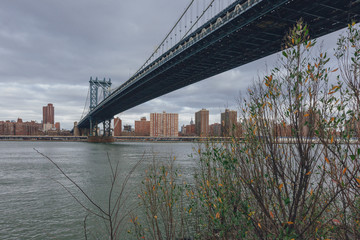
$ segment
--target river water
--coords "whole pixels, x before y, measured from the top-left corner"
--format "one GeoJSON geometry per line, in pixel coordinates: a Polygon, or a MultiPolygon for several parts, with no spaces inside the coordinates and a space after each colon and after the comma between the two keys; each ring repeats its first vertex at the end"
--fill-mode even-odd
{"type": "MultiPolygon", "coordinates": [[[[158,161],[176,157],[175,165],[179,167],[184,175],[191,175],[196,164],[194,158],[188,156],[194,152],[195,145],[191,143],[128,143],[96,144],[77,142],[0,142],[0,239],[12,240],[25,239],[84,239],[84,232],[83,221],[87,213],[61,185],[62,184],[69,188],[73,194],[83,200],[82,195],[70,184],[53,164],[34,150],[36,149],[53,160],[93,199],[102,207],[106,207],[108,194],[110,187],[110,168],[107,155],[108,153],[112,164],[119,162],[119,171],[120,177],[124,177],[139,160],[144,160],[132,175],[127,185],[127,189],[135,196],[141,185],[144,175],[144,169],[154,158],[158,161]]],[[[88,235],[89,239],[105,239],[104,224],[91,218],[87,223],[88,235]]],[[[128,201],[136,201],[131,196],[128,201]]],[[[131,239],[130,236],[123,239],[131,239]]]]}

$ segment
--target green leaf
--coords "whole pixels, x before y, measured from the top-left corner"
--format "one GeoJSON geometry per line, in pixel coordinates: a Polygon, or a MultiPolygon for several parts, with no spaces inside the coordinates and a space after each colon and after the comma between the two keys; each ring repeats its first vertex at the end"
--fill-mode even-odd
{"type": "Polygon", "coordinates": [[[287,59],[288,57],[288,56],[284,50],[282,53],[283,57],[284,55],[287,59]]]}
{"type": "Polygon", "coordinates": [[[285,199],[284,200],[284,201],[287,206],[290,202],[290,198],[289,197],[285,199]]]}
{"type": "MultiPolygon", "coordinates": [[[[353,160],[355,160],[356,156],[355,158],[355,155],[350,155],[350,158],[353,160]]],[[[358,150],[359,150],[359,149],[358,148],[358,150]]]]}

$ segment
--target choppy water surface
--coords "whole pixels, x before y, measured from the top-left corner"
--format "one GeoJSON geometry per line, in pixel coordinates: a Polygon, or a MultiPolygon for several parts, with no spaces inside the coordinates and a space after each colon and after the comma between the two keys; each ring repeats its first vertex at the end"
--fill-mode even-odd
{"type": "MultiPolygon", "coordinates": [[[[136,169],[128,184],[128,188],[135,192],[139,189],[144,176],[144,168],[153,159],[154,154],[156,159],[166,159],[172,155],[177,157],[176,165],[180,167],[184,175],[190,175],[195,164],[194,159],[189,157],[196,146],[190,143],[125,143],[99,144],[64,142],[0,142],[0,239],[84,239],[83,222],[86,212],[64,189],[57,181],[69,187],[76,195],[81,196],[49,161],[35,151],[35,148],[52,159],[77,183],[94,199],[102,206],[106,206],[107,196],[110,186],[110,169],[107,157],[107,152],[112,162],[119,161],[120,176],[125,176],[136,162],[143,158],[144,160],[141,166],[136,169]]],[[[94,222],[90,220],[87,226],[90,232],[89,239],[101,238],[101,225],[92,226],[94,222]]],[[[133,198],[128,201],[135,201],[133,198]]]]}

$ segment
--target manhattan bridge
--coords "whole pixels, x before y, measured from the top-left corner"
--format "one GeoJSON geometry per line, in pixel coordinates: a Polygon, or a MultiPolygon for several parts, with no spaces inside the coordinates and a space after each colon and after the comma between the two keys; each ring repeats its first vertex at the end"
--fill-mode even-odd
{"type": "Polygon", "coordinates": [[[310,27],[310,36],[317,38],[346,27],[350,21],[360,21],[360,0],[218,0],[191,0],[174,25],[149,57],[129,79],[120,86],[111,89],[111,80],[90,78],[89,94],[85,106],[83,115],[77,125],[76,130],[78,134],[93,136],[97,134],[98,125],[102,123],[104,136],[111,136],[111,119],[117,114],[165,94],[205,79],[280,51],[284,35],[300,18],[310,27]]]}

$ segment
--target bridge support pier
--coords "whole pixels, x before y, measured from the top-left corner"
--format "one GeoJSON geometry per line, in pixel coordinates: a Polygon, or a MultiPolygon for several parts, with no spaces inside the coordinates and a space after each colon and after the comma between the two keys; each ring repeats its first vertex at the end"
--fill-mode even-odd
{"type": "Polygon", "coordinates": [[[90,118],[90,133],[88,137],[88,142],[95,143],[110,143],[115,141],[115,140],[111,133],[111,119],[106,119],[108,120],[103,121],[103,132],[102,136],[99,136],[100,132],[99,134],[98,122],[90,118]]]}

